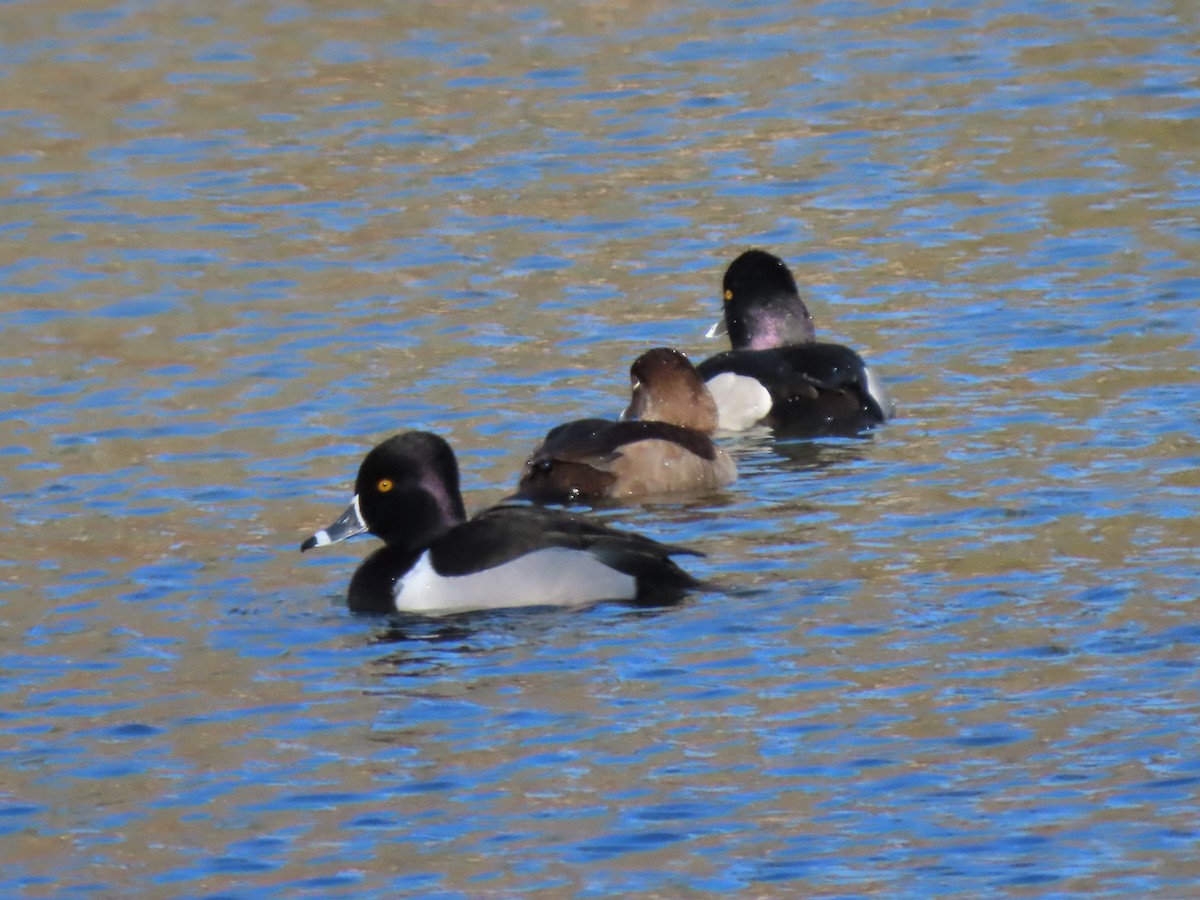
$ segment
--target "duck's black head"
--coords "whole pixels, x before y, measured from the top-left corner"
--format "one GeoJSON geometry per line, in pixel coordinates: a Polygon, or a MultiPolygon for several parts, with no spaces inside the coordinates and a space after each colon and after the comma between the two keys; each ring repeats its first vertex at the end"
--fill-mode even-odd
{"type": "Polygon", "coordinates": [[[302,550],[334,542],[367,531],[383,540],[391,547],[407,550],[422,549],[466,519],[460,492],[458,467],[452,450],[445,440],[431,433],[413,431],[394,436],[372,449],[362,462],[356,480],[354,500],[344,514],[328,528],[315,534],[302,545],[302,550]]]}
{"type": "Polygon", "coordinates": [[[452,450],[445,440],[431,433],[413,431],[394,436],[371,450],[360,467],[355,487],[362,517],[369,531],[389,544],[405,543],[406,536],[429,535],[419,543],[423,546],[466,519],[460,492],[458,466],[452,450]]]}
{"type": "Polygon", "coordinates": [[[717,428],[717,407],[703,379],[684,353],[670,348],[656,348],[644,353],[635,360],[630,371],[632,394],[625,418],[664,422],[709,434],[717,428]]]}
{"type": "Polygon", "coordinates": [[[779,258],[763,250],[752,249],[742,254],[730,264],[723,278],[724,325],[734,349],[766,349],[810,342],[816,338],[811,316],[798,291],[795,280],[785,263],[779,258]]]}

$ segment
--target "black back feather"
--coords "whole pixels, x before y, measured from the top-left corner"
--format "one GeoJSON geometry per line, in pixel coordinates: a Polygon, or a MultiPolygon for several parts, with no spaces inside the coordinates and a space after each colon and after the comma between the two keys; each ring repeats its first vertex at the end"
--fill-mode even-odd
{"type": "Polygon", "coordinates": [[[700,363],[697,368],[706,381],[724,372],[755,378],[770,393],[773,406],[766,423],[792,431],[809,431],[817,433],[852,433],[883,422],[887,416],[869,391],[865,362],[854,350],[839,344],[815,342],[763,350],[731,350],[716,355],[700,363]]]}

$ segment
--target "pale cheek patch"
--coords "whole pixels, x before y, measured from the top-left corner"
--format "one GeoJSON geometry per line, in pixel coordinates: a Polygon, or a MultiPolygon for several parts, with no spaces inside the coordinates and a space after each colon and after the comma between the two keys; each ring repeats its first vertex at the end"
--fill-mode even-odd
{"type": "Polygon", "coordinates": [[[443,576],[435,571],[426,552],[395,587],[396,610],[435,614],[465,610],[547,605],[566,606],[582,605],[602,600],[632,599],[637,595],[635,578],[612,569],[588,553],[564,548],[548,548],[527,554],[502,565],[477,573],[459,576],[443,576]]]}
{"type": "Polygon", "coordinates": [[[770,394],[764,386],[754,378],[724,371],[710,379],[707,386],[717,406],[718,414],[718,429],[726,431],[741,431],[751,428],[769,414],[773,405],[770,394]]]}

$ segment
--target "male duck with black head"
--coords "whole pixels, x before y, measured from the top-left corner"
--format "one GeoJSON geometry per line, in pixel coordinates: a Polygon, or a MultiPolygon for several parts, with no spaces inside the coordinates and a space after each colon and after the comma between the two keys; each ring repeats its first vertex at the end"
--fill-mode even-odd
{"type": "Polygon", "coordinates": [[[606,600],[670,601],[699,583],[670,559],[671,555],[700,553],[599,524],[567,512],[520,505],[495,505],[467,519],[459,487],[459,471],[453,451],[445,440],[428,432],[413,431],[394,436],[371,450],[360,465],[352,503],[340,518],[302,543],[301,552],[368,531],[385,542],[358,567],[348,589],[348,605],[354,611],[372,613],[412,612],[431,615],[478,609],[541,605],[575,606],[606,600]]]}
{"type": "Polygon", "coordinates": [[[553,428],[527,460],[516,497],[540,502],[592,502],[677,492],[697,492],[719,488],[736,480],[736,468],[731,456],[714,444],[710,436],[717,428],[717,408],[702,379],[684,353],[668,348],[657,348],[640,355],[630,369],[632,396],[628,407],[619,421],[594,418],[573,421],[553,428]]]}
{"type": "Polygon", "coordinates": [[[711,337],[727,333],[733,348],[701,362],[697,367],[718,407],[719,428],[738,432],[762,423],[792,434],[852,434],[879,424],[894,416],[894,408],[880,379],[850,347],[817,341],[811,315],[800,296],[792,274],[782,259],[756,248],[740,255],[728,268],[723,278],[724,316],[707,334],[711,337]]]}

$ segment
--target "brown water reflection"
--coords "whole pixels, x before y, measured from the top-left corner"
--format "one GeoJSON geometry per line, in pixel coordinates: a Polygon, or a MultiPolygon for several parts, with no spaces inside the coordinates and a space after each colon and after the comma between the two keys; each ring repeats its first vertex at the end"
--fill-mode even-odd
{"type": "Polygon", "coordinates": [[[1198,421],[1196,17],[1188,7],[982,3],[950,10],[903,4],[468,4],[97,7],[68,2],[7,6],[0,63],[0,277],[3,281],[0,607],[3,686],[0,890],[4,895],[269,896],[998,895],[1043,893],[1188,895],[1195,880],[1195,626],[1198,421]],[[854,345],[890,376],[902,418],[864,441],[811,443],[742,438],[739,483],[709,499],[603,512],[616,522],[707,551],[697,570],[721,586],[672,609],[505,614],[450,623],[379,623],[348,616],[338,600],[364,544],[300,560],[295,546],[346,495],[361,452],[393,430],[430,427],[454,440],[472,508],[508,494],[525,453],[552,423],[622,408],[629,362],[645,347],[672,344],[701,358],[724,264],[747,245],[767,246],[793,263],[822,335],[854,345]]]}

